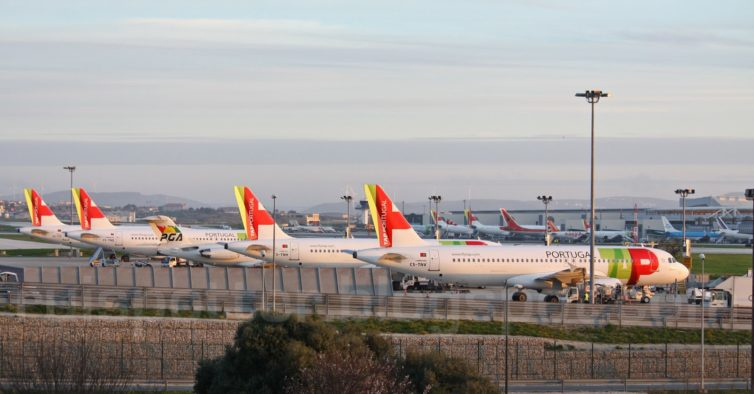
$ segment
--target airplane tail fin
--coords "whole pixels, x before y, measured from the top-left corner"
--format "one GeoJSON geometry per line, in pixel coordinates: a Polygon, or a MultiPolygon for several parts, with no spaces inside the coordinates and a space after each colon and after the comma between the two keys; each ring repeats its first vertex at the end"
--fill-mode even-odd
{"type": "Polygon", "coordinates": [[[83,188],[71,188],[82,230],[87,230],[103,228],[112,228],[114,226],[107,218],[83,188]]]}
{"type": "Polygon", "coordinates": [[[676,230],[665,216],[661,216],[662,224],[663,222],[663,227],[665,232],[674,232],[678,231],[676,230]]]}
{"type": "Polygon", "coordinates": [[[587,219],[585,217],[583,220],[583,225],[585,230],[590,230],[591,226],[587,219]]]}
{"type": "Polygon", "coordinates": [[[508,228],[515,229],[520,229],[522,228],[515,220],[507,211],[505,208],[501,208],[500,210],[508,228]]]}
{"type": "Polygon", "coordinates": [[[552,220],[548,220],[547,223],[547,227],[548,225],[549,232],[559,232],[560,230],[552,220]]]}
{"type": "Polygon", "coordinates": [[[464,213],[465,213],[466,223],[469,226],[473,226],[477,221],[478,223],[478,217],[474,216],[471,210],[472,209],[466,209],[464,213]]]}
{"type": "Polygon", "coordinates": [[[46,204],[39,194],[32,188],[26,188],[24,192],[25,197],[29,211],[31,221],[33,226],[37,227],[42,226],[58,226],[63,224],[46,204]]]}
{"type": "Polygon", "coordinates": [[[373,184],[365,184],[364,189],[369,205],[372,217],[377,233],[379,242],[381,247],[388,248],[394,246],[398,247],[409,246],[417,246],[426,245],[426,241],[420,238],[391,199],[379,185],[373,184]]]}
{"type": "Polygon", "coordinates": [[[248,240],[259,240],[272,239],[273,231],[275,232],[275,237],[279,239],[285,239],[291,237],[280,229],[280,228],[258,198],[254,194],[249,187],[243,186],[234,186],[234,192],[239,209],[246,234],[248,240]]]}

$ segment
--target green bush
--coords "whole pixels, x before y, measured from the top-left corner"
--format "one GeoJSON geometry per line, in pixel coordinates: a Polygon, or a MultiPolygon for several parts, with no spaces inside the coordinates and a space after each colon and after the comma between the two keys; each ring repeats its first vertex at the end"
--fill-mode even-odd
{"type": "Polygon", "coordinates": [[[457,393],[500,393],[499,389],[488,379],[479,375],[469,364],[460,359],[454,358],[438,352],[419,353],[415,352],[409,352],[402,364],[403,370],[413,384],[414,392],[420,393],[427,392],[434,394],[457,393]]]}
{"type": "Polygon", "coordinates": [[[252,319],[239,326],[233,343],[221,358],[202,362],[196,372],[194,389],[196,393],[250,392],[259,393],[320,393],[335,394],[355,392],[384,393],[402,392],[437,393],[485,393],[497,391],[490,381],[480,376],[462,360],[447,357],[441,354],[410,354],[405,361],[396,359],[392,345],[379,335],[347,327],[339,331],[335,326],[312,316],[302,320],[294,316],[257,312],[252,319]]]}

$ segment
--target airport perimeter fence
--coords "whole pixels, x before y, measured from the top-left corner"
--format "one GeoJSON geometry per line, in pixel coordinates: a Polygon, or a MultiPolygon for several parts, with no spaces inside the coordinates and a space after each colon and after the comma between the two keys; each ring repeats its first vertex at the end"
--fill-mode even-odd
{"type": "MultiPolygon", "coordinates": [[[[491,293],[472,297],[429,294],[366,295],[287,292],[277,291],[274,296],[278,311],[303,315],[316,314],[330,319],[349,318],[427,319],[450,320],[503,321],[508,306],[508,321],[561,326],[581,325],[599,327],[607,325],[682,328],[697,329],[701,322],[701,308],[696,305],[665,303],[641,304],[613,304],[601,305],[530,302],[505,302],[491,293]]],[[[11,305],[21,312],[31,305],[39,312],[39,306],[49,308],[49,313],[54,313],[53,307],[88,309],[107,308],[126,310],[162,310],[195,312],[202,311],[220,313],[230,318],[246,318],[256,311],[264,308],[262,291],[232,290],[78,285],[23,282],[0,284],[0,304],[11,305]]],[[[707,328],[750,329],[752,313],[749,308],[707,308],[703,317],[707,328]]],[[[272,302],[273,292],[268,290],[264,296],[268,309],[272,302]]]]}
{"type": "MultiPolygon", "coordinates": [[[[410,352],[439,352],[463,359],[473,368],[500,386],[504,384],[506,376],[506,350],[508,355],[508,379],[512,382],[553,382],[614,380],[631,381],[693,382],[701,376],[701,361],[698,347],[683,345],[630,345],[572,344],[537,338],[512,337],[507,347],[504,337],[454,336],[387,335],[398,355],[403,358],[410,352]]],[[[72,362],[85,362],[106,372],[129,376],[132,381],[163,382],[192,380],[200,361],[223,356],[227,344],[207,339],[174,340],[166,336],[138,341],[127,339],[114,340],[73,336],[58,333],[44,338],[0,338],[0,379],[8,381],[41,368],[64,368],[72,362]],[[84,353],[86,360],[75,356],[84,353]]],[[[711,380],[745,381],[749,376],[751,346],[735,345],[731,346],[709,346],[705,354],[705,378],[711,380]]]]}

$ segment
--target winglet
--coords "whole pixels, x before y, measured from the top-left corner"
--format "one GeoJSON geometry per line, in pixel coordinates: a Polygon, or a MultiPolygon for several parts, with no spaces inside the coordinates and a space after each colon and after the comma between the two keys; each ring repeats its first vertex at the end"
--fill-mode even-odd
{"type": "Polygon", "coordinates": [[[254,194],[249,187],[243,186],[234,186],[234,192],[241,216],[242,221],[248,240],[272,239],[272,232],[275,231],[275,237],[282,239],[291,237],[281,230],[278,225],[274,222],[273,218],[254,194]]]}
{"type": "Polygon", "coordinates": [[[114,226],[97,206],[97,205],[83,188],[73,188],[72,191],[82,229],[87,230],[102,228],[112,228],[114,226]]]}
{"type": "Polygon", "coordinates": [[[30,218],[33,226],[58,226],[63,224],[46,204],[39,194],[32,188],[26,188],[24,192],[25,197],[29,211],[30,218]]]}
{"type": "Polygon", "coordinates": [[[364,184],[365,193],[381,247],[388,248],[394,246],[398,247],[405,246],[414,246],[425,245],[427,242],[421,239],[389,197],[379,185],[373,184],[364,184]]]}

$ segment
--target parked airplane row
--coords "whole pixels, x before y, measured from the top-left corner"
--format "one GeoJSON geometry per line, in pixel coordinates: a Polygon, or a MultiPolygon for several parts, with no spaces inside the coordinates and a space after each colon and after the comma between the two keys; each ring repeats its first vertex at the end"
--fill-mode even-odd
{"type": "MultiPolygon", "coordinates": [[[[378,239],[333,238],[294,238],[282,231],[259,200],[248,187],[236,186],[234,190],[244,230],[222,230],[179,227],[167,217],[157,216],[146,218],[148,225],[113,226],[85,191],[79,188],[72,190],[81,223],[81,227],[62,224],[33,189],[25,191],[33,226],[20,229],[24,233],[71,245],[90,245],[129,254],[177,256],[214,265],[250,265],[273,261],[286,267],[359,267],[376,265],[407,274],[428,277],[436,280],[478,286],[507,285],[544,291],[549,301],[558,301],[556,294],[566,287],[582,281],[588,276],[589,250],[583,246],[504,245],[482,240],[426,240],[419,237],[379,185],[366,185],[365,189],[378,239]]],[[[598,247],[595,254],[595,275],[599,283],[609,285],[646,285],[665,284],[686,278],[688,270],[668,253],[658,249],[639,247],[598,247]]],[[[524,301],[526,294],[518,290],[514,295],[513,300],[524,301]]]]}

